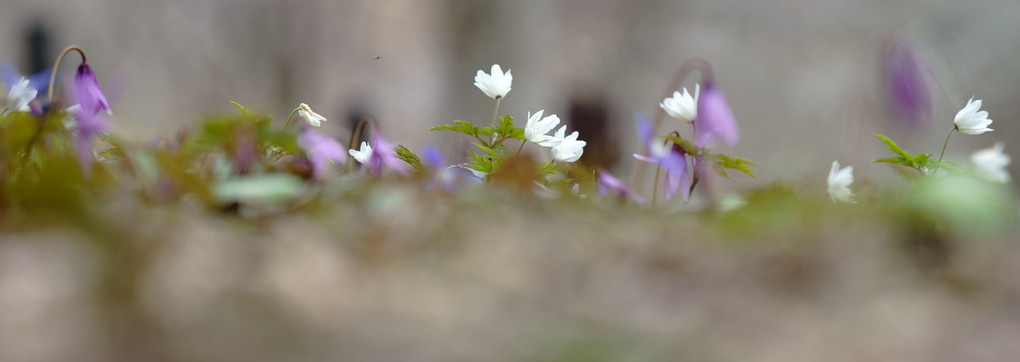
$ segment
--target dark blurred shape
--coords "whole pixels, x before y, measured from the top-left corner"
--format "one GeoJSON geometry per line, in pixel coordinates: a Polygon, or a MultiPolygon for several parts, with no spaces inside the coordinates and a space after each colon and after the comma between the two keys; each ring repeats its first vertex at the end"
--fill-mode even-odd
{"type": "Polygon", "coordinates": [[[34,74],[45,70],[49,67],[52,60],[50,56],[50,32],[41,21],[36,20],[28,27],[25,39],[25,45],[28,57],[28,72],[25,74],[34,74]]]}
{"type": "Polygon", "coordinates": [[[883,67],[889,110],[891,114],[900,126],[909,131],[919,131],[931,123],[933,115],[933,103],[934,95],[929,77],[929,68],[917,50],[910,41],[904,38],[897,38],[887,44],[883,54],[883,67]]]}
{"type": "Polygon", "coordinates": [[[566,121],[570,129],[577,130],[580,135],[579,139],[586,141],[587,143],[580,161],[589,166],[607,169],[611,169],[618,159],[618,150],[617,139],[613,134],[609,120],[609,114],[604,95],[600,92],[593,94],[575,95],[570,102],[570,109],[566,121]]]}

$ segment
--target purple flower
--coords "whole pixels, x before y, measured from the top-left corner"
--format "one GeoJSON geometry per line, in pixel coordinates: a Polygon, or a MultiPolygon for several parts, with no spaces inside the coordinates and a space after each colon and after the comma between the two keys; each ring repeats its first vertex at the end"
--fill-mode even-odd
{"type": "Polygon", "coordinates": [[[931,123],[934,111],[933,106],[934,93],[927,75],[928,68],[914,47],[907,40],[900,39],[891,43],[885,50],[883,57],[883,64],[886,88],[889,96],[889,110],[904,128],[916,130],[931,123]]]}
{"type": "Polygon", "coordinates": [[[607,171],[601,169],[597,171],[598,177],[596,183],[596,187],[599,194],[603,196],[608,196],[613,194],[617,195],[621,198],[628,198],[642,204],[644,199],[629,190],[623,182],[612,175],[607,171]]]}
{"type": "Polygon", "coordinates": [[[344,163],[347,159],[347,155],[346,148],[341,145],[338,141],[331,137],[314,131],[312,127],[305,127],[298,136],[297,143],[305,153],[306,157],[310,162],[314,179],[320,179],[323,177],[326,167],[329,162],[335,162],[344,163]]]}
{"type": "Polygon", "coordinates": [[[478,184],[483,181],[474,175],[470,170],[463,166],[459,165],[448,165],[438,148],[430,146],[425,148],[422,154],[423,160],[426,166],[433,170],[433,178],[426,185],[426,189],[432,189],[439,187],[451,193],[455,192],[461,184],[478,184]]]}
{"type": "Polygon", "coordinates": [[[371,154],[368,158],[368,167],[371,173],[375,176],[380,175],[384,166],[388,167],[402,174],[406,175],[407,171],[402,160],[398,157],[394,146],[387,141],[382,135],[377,132],[373,132],[373,136],[371,142],[371,154]]]}
{"type": "Polygon", "coordinates": [[[72,99],[78,105],[70,107],[67,111],[74,120],[75,146],[83,171],[87,176],[91,174],[92,161],[93,155],[91,147],[92,139],[99,134],[107,131],[109,127],[109,122],[104,115],[100,114],[100,110],[104,110],[110,115],[110,108],[94,74],[85,62],[79,68],[69,93],[72,99]]]}
{"type": "Polygon", "coordinates": [[[689,201],[691,178],[688,169],[686,153],[682,148],[676,145],[669,147],[654,139],[654,131],[652,127],[644,117],[639,117],[637,125],[640,138],[646,155],[637,154],[633,155],[636,159],[655,164],[666,172],[664,187],[666,200],[671,198],[679,188],[684,201],[689,201]]]}
{"type": "Polygon", "coordinates": [[[697,103],[697,116],[694,122],[695,130],[695,142],[697,147],[711,146],[720,138],[730,145],[735,144],[739,139],[739,129],[734,116],[723,93],[710,82],[706,82],[697,103]]]}
{"type": "Polygon", "coordinates": [[[82,111],[87,113],[96,114],[103,110],[108,114],[112,114],[111,109],[104,95],[94,74],[87,63],[83,62],[78,68],[75,78],[74,85],[74,92],[76,100],[81,107],[82,111]]]}

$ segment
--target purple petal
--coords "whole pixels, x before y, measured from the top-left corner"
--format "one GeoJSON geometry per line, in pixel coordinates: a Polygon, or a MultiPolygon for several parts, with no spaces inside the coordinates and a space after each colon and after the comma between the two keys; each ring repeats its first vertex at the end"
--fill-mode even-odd
{"type": "Polygon", "coordinates": [[[934,93],[927,75],[928,69],[914,47],[907,41],[900,39],[890,44],[883,55],[883,64],[886,86],[889,97],[889,109],[895,118],[904,128],[915,130],[931,123],[934,111],[933,106],[934,93]]]}
{"type": "Polygon", "coordinates": [[[321,179],[329,162],[345,163],[347,159],[347,150],[335,139],[327,135],[321,134],[315,131],[310,127],[305,127],[298,136],[298,144],[304,151],[312,167],[313,177],[317,179],[321,179]]]}
{"type": "Polygon", "coordinates": [[[433,146],[427,146],[423,151],[423,156],[425,163],[429,168],[436,169],[441,169],[447,166],[446,162],[441,152],[437,147],[433,146]]]}
{"type": "Polygon", "coordinates": [[[696,131],[695,140],[698,147],[714,144],[716,140],[721,139],[731,145],[736,143],[739,139],[739,129],[734,116],[723,93],[711,83],[706,83],[698,99],[697,116],[694,123],[696,131]]]}
{"type": "Polygon", "coordinates": [[[111,110],[105,97],[94,74],[87,63],[82,63],[79,67],[76,75],[73,88],[75,100],[81,105],[83,112],[95,114],[102,110],[110,112],[111,110]]]}

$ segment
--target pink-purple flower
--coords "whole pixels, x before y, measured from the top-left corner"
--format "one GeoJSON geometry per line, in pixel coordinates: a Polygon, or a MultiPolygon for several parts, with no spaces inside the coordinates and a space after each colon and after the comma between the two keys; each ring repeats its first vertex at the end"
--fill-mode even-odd
{"type": "Polygon", "coordinates": [[[676,145],[670,147],[656,140],[654,136],[654,129],[646,119],[640,116],[637,123],[639,136],[641,140],[645,154],[634,154],[635,159],[655,164],[665,171],[665,177],[664,190],[666,199],[671,198],[679,188],[684,201],[689,201],[691,182],[692,182],[688,168],[686,153],[682,148],[676,145]]]}
{"type": "Polygon", "coordinates": [[[645,200],[634,193],[620,180],[605,170],[601,169],[597,171],[598,177],[596,181],[596,188],[598,193],[603,196],[615,195],[623,199],[630,199],[642,204],[645,200]]]}
{"type": "Polygon", "coordinates": [[[361,151],[351,150],[350,154],[360,163],[367,167],[373,176],[378,176],[382,173],[384,166],[406,175],[408,173],[403,162],[398,156],[396,152],[396,148],[391,144],[379,133],[374,132],[369,143],[362,142],[361,151]]]}
{"type": "Polygon", "coordinates": [[[905,40],[900,39],[890,44],[883,54],[883,64],[886,86],[888,90],[890,111],[903,127],[910,129],[918,129],[931,123],[934,111],[933,104],[934,94],[928,74],[929,69],[913,46],[905,40]]]}
{"type": "Polygon", "coordinates": [[[706,82],[697,102],[697,117],[694,122],[695,132],[695,142],[698,147],[711,146],[720,139],[731,145],[736,143],[739,139],[739,129],[734,116],[722,91],[711,82],[706,82]]]}
{"type": "Polygon", "coordinates": [[[87,175],[91,175],[93,154],[91,146],[92,140],[99,134],[107,131],[109,127],[109,121],[100,111],[111,114],[110,108],[94,74],[87,63],[81,63],[69,92],[72,99],[77,105],[67,109],[74,121],[75,146],[83,171],[87,175]]]}
{"type": "Polygon", "coordinates": [[[316,179],[321,179],[324,175],[326,168],[330,162],[345,163],[347,159],[347,150],[335,139],[329,136],[317,132],[311,127],[305,127],[298,136],[297,142],[299,146],[304,152],[311,165],[313,176],[316,179]]]}

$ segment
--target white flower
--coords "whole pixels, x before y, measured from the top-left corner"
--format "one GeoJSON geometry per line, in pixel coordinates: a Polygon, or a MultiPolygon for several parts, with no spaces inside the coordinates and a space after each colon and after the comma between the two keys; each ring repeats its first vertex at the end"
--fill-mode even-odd
{"type": "Polygon", "coordinates": [[[31,111],[29,104],[37,95],[38,91],[30,86],[30,81],[26,78],[22,77],[19,81],[11,86],[7,96],[7,107],[15,111],[27,112],[31,111]]]}
{"type": "Polygon", "coordinates": [[[553,129],[561,122],[557,115],[552,115],[542,118],[544,110],[540,110],[533,115],[529,113],[528,120],[524,130],[524,135],[526,140],[544,146],[549,147],[553,146],[554,138],[546,134],[553,129]]]}
{"type": "Polygon", "coordinates": [[[963,134],[976,135],[994,130],[987,127],[994,121],[988,119],[988,112],[979,110],[982,104],[982,100],[975,101],[972,97],[963,109],[956,114],[954,121],[956,129],[963,134]]]}
{"type": "Polygon", "coordinates": [[[1004,153],[1004,144],[1000,142],[993,147],[986,149],[980,150],[972,154],[971,160],[974,165],[974,171],[977,176],[990,181],[1005,183],[1010,181],[1010,176],[1006,168],[1010,164],[1011,160],[1010,156],[1004,153]]]}
{"type": "Polygon", "coordinates": [[[371,146],[366,142],[362,142],[360,146],[360,150],[351,149],[347,152],[357,161],[362,164],[366,164],[371,156],[373,151],[371,146]]]}
{"type": "Polygon", "coordinates": [[[298,108],[298,116],[302,118],[305,122],[312,126],[318,127],[322,124],[320,123],[328,120],[326,118],[316,113],[305,103],[301,103],[298,108]]]}
{"type": "Polygon", "coordinates": [[[584,141],[577,141],[578,134],[577,130],[568,136],[564,137],[566,126],[562,126],[556,133],[554,137],[556,143],[552,146],[551,151],[552,156],[555,161],[568,162],[574,162],[578,160],[583,153],[583,148],[587,143],[584,141]]]}
{"type": "Polygon", "coordinates": [[[478,70],[475,79],[475,85],[488,96],[493,99],[503,98],[510,91],[513,78],[509,70],[504,74],[501,68],[498,64],[494,64],[491,69],[491,75],[484,73],[482,70],[478,70]]]}
{"type": "Polygon", "coordinates": [[[833,202],[840,201],[850,203],[855,203],[854,196],[849,187],[853,181],[853,167],[850,166],[840,169],[838,161],[834,161],[830,170],[828,177],[828,193],[833,202]]]}
{"type": "Polygon", "coordinates": [[[674,92],[672,97],[664,100],[659,106],[671,116],[688,123],[693,123],[697,115],[697,103],[700,91],[700,85],[696,83],[693,98],[686,88],[683,88],[683,93],[678,92],[674,92]]]}

